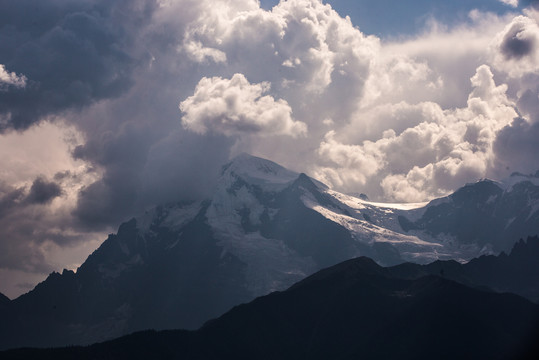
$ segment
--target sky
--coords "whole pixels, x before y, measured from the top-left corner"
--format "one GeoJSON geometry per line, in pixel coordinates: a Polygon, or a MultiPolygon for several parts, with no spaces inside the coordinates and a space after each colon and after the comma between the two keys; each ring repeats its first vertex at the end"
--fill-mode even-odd
{"type": "Polygon", "coordinates": [[[502,179],[514,172],[535,173],[539,166],[539,2],[535,0],[428,0],[408,1],[370,0],[290,0],[280,2],[269,0],[0,0],[0,291],[12,298],[28,291],[51,272],[77,268],[122,222],[160,203],[202,199],[210,194],[223,164],[238,153],[246,152],[275,161],[293,170],[309,174],[340,192],[367,194],[372,200],[414,202],[443,196],[467,183],[483,178],[502,179]]]}

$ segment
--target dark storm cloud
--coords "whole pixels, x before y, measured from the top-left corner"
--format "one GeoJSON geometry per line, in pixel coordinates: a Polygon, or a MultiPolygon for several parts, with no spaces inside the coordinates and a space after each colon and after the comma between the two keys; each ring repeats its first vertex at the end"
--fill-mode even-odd
{"type": "Polygon", "coordinates": [[[500,50],[506,59],[520,59],[534,52],[536,48],[537,44],[536,38],[532,36],[528,36],[526,33],[526,28],[519,23],[515,23],[509,30],[505,35],[500,46],[500,50]]]}
{"type": "Polygon", "coordinates": [[[0,218],[14,211],[16,211],[30,205],[44,205],[50,203],[55,198],[62,194],[62,190],[60,185],[53,181],[49,181],[43,177],[36,177],[28,190],[27,187],[15,187],[8,185],[1,181],[0,182],[0,218]]]}
{"type": "MultiPolygon", "coordinates": [[[[67,235],[55,232],[50,223],[46,219],[48,211],[48,204],[55,198],[61,195],[62,191],[59,184],[38,176],[29,187],[14,187],[6,184],[0,180],[0,268],[16,269],[26,271],[49,272],[52,268],[46,262],[42,251],[39,245],[46,241],[51,241],[58,244],[69,244],[75,240],[67,235]],[[22,258],[21,253],[25,254],[22,258]]],[[[57,221],[56,225],[61,224],[57,221]]]]}
{"type": "MultiPolygon", "coordinates": [[[[527,89],[520,97],[517,104],[520,111],[521,111],[528,115],[533,122],[539,122],[539,85],[535,90],[527,89]]],[[[539,82],[539,77],[534,77],[534,81],[539,82]]]]}
{"type": "Polygon", "coordinates": [[[26,198],[26,202],[30,204],[45,204],[51,202],[55,198],[62,194],[62,189],[57,183],[53,182],[49,182],[45,179],[41,177],[37,177],[34,181],[26,198]]]}
{"type": "MultiPolygon", "coordinates": [[[[18,1],[0,0],[0,62],[8,72],[25,79],[25,86],[11,86],[0,96],[0,133],[10,129],[24,130],[48,116],[62,114],[70,110],[82,110],[68,118],[84,136],[84,143],[73,150],[74,158],[82,160],[92,169],[98,169],[100,175],[94,183],[88,184],[79,192],[77,206],[72,213],[75,224],[69,225],[86,230],[102,230],[108,226],[115,226],[146,208],[175,199],[201,197],[211,186],[210,182],[199,178],[210,179],[227,157],[231,142],[225,139],[207,139],[182,131],[179,119],[178,100],[187,96],[200,76],[189,69],[180,75],[176,50],[170,48],[182,35],[183,12],[176,12],[171,21],[154,30],[152,20],[159,0],[76,0],[24,0],[18,1]],[[184,84],[178,85],[177,78],[182,78],[184,84]]],[[[34,183],[26,203],[46,203],[59,194],[52,184],[34,183]]],[[[70,173],[55,177],[55,182],[69,181],[70,173]]],[[[189,11],[199,6],[193,1],[189,11]]],[[[66,238],[54,242],[63,243],[66,238]]]]}
{"type": "MultiPolygon", "coordinates": [[[[52,203],[52,200],[60,196],[64,196],[63,184],[57,183],[58,179],[51,180],[44,177],[38,177],[28,186],[15,187],[7,185],[0,180],[0,270],[4,270],[37,274],[46,274],[59,268],[49,258],[48,249],[61,247],[68,249],[90,238],[78,232],[69,213],[61,208],[61,203],[52,203]]],[[[11,276],[7,273],[1,273],[0,279],[5,280],[4,276],[11,276]]],[[[69,176],[64,176],[62,180],[68,180],[69,176]]]]}
{"type": "Polygon", "coordinates": [[[20,201],[24,198],[25,191],[25,187],[15,188],[0,181],[0,219],[6,215],[10,210],[17,206],[20,201]]]}
{"type": "Polygon", "coordinates": [[[152,131],[149,127],[128,123],[124,129],[99,141],[93,141],[77,148],[74,153],[76,157],[101,165],[106,169],[103,177],[82,190],[79,194],[77,206],[74,214],[86,228],[98,228],[108,225],[116,226],[128,217],[142,213],[144,209],[158,204],[172,202],[181,199],[195,200],[205,197],[212,188],[221,165],[227,160],[230,141],[223,137],[210,138],[198,136],[187,136],[181,131],[174,132],[156,142],[151,135],[152,131]]]}
{"type": "Polygon", "coordinates": [[[69,109],[79,109],[98,100],[115,97],[125,92],[132,85],[131,74],[136,66],[142,59],[135,54],[132,47],[139,23],[149,16],[154,6],[152,1],[122,1],[86,0],[75,1],[57,0],[44,1],[36,0],[0,0],[0,63],[10,71],[25,76],[27,80],[25,87],[11,88],[0,97],[0,116],[4,119],[0,125],[0,133],[10,128],[25,129],[49,115],[54,115],[69,109]]]}
{"type": "Polygon", "coordinates": [[[526,173],[534,172],[539,170],[539,157],[536,155],[539,154],[539,122],[531,123],[521,118],[516,118],[513,122],[502,129],[497,135],[493,148],[498,160],[501,160],[510,171],[516,171],[526,173]]]}
{"type": "Polygon", "coordinates": [[[146,155],[151,144],[151,139],[147,135],[151,132],[147,126],[126,122],[116,133],[107,132],[98,137],[90,139],[86,144],[78,146],[73,153],[73,157],[101,165],[105,170],[103,178],[83,189],[79,195],[78,207],[75,212],[76,216],[81,219],[83,223],[95,225],[122,221],[124,216],[133,208],[139,190],[140,174],[146,160],[146,155]]]}

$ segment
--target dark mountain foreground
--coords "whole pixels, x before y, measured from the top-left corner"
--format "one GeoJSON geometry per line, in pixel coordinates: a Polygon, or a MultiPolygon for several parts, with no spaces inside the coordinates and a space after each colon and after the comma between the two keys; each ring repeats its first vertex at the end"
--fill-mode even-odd
{"type": "Polygon", "coordinates": [[[485,255],[464,264],[451,260],[445,261],[436,261],[427,265],[422,265],[407,263],[389,268],[393,275],[403,278],[416,279],[428,275],[437,275],[475,288],[487,288],[498,293],[511,292],[539,304],[539,236],[528,237],[526,241],[522,239],[515,244],[509,255],[503,252],[497,256],[491,255],[485,255]]]}
{"type": "Polygon", "coordinates": [[[1,309],[8,306],[10,303],[10,299],[4,295],[5,294],[0,293],[0,309],[1,309]]]}
{"type": "Polygon", "coordinates": [[[359,257],[320,271],[282,292],[275,292],[234,308],[216,320],[212,320],[196,331],[144,331],[114,340],[85,347],[71,347],[59,349],[19,349],[0,353],[2,359],[177,359],[436,359],[533,359],[537,355],[539,334],[539,306],[514,294],[502,294],[471,288],[440,276],[429,275],[414,279],[403,279],[394,268],[382,268],[369,258],[359,257]]]}

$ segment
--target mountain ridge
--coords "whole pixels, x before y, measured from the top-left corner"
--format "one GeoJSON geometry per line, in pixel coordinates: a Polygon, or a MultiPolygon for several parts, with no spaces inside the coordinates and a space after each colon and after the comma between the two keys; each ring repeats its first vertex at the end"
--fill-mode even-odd
{"type": "Polygon", "coordinates": [[[368,258],[359,257],[317,272],[284,291],[272,293],[235,307],[220,317],[208,322],[197,331],[172,330],[159,332],[145,331],[91,346],[44,350],[30,349],[14,350],[0,353],[4,359],[17,359],[27,357],[58,360],[76,357],[80,359],[108,358],[123,359],[141,359],[149,357],[203,359],[287,359],[308,358],[317,359],[388,358],[415,359],[475,359],[479,358],[500,359],[533,359],[538,349],[535,340],[539,333],[539,306],[513,294],[500,294],[474,289],[436,275],[427,275],[414,280],[398,278],[368,258]]]}
{"type": "MultiPolygon", "coordinates": [[[[338,193],[304,174],[295,173],[271,161],[244,154],[225,166],[213,196],[205,201],[172,203],[156,207],[122,224],[81,266],[76,273],[53,274],[31,292],[11,301],[0,328],[0,348],[19,346],[56,346],[64,344],[87,344],[139,330],[177,328],[196,329],[206,321],[223,313],[233,306],[277,290],[283,290],[321,269],[358,256],[367,256],[386,266],[411,261],[424,264],[437,260],[455,259],[462,262],[481,255],[494,253],[494,243],[487,238],[459,240],[457,236],[435,231],[441,227],[436,216],[428,216],[429,211],[438,214],[456,214],[452,219],[460,219],[458,213],[462,208],[447,200],[416,205],[380,204],[338,193]],[[417,228],[402,229],[401,216],[417,228]],[[29,324],[40,323],[42,336],[29,324]]],[[[484,183],[466,187],[477,203],[470,203],[478,217],[498,216],[492,221],[505,224],[513,214],[496,213],[492,210],[508,202],[522,203],[524,208],[511,223],[527,231],[539,233],[538,188],[532,183],[522,186],[512,185],[509,198],[499,194],[489,202],[492,194],[482,191],[484,183]]],[[[516,230],[510,228],[495,235],[498,242],[504,236],[502,250],[514,244],[516,230]]]]}

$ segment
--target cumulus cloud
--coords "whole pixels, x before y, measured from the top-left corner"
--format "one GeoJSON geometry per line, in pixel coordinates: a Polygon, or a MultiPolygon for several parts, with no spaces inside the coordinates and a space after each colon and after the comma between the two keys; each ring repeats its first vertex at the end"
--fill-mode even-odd
{"type": "Polygon", "coordinates": [[[443,91],[444,87],[444,82],[441,76],[432,70],[426,60],[421,61],[403,54],[389,54],[391,55],[380,56],[373,67],[366,83],[366,91],[361,101],[362,107],[367,107],[377,103],[386,103],[392,99],[396,99],[412,101],[424,100],[425,93],[432,92],[443,91]],[[418,89],[417,92],[409,93],[410,88],[418,89]]]}
{"type": "Polygon", "coordinates": [[[319,121],[331,116],[336,121],[345,121],[349,115],[349,110],[357,107],[372,60],[379,49],[379,39],[362,34],[351,22],[349,18],[343,18],[328,5],[316,0],[292,0],[281,2],[270,11],[263,11],[252,1],[239,1],[233,5],[226,3],[204,3],[201,16],[188,25],[185,38],[179,48],[193,59],[202,62],[226,60],[227,70],[226,78],[232,76],[231,71],[244,74],[250,81],[271,83],[272,90],[284,95],[299,115],[303,105],[315,109],[323,116],[319,121]],[[202,54],[224,54],[217,57],[202,54]],[[340,106],[334,106],[338,98],[340,106]]]}
{"type": "MultiPolygon", "coordinates": [[[[349,191],[359,188],[367,188],[379,196],[377,189],[378,184],[385,198],[401,201],[421,201],[444,194],[468,181],[485,176],[495,160],[492,145],[496,138],[496,133],[517,116],[514,105],[506,96],[507,85],[496,86],[490,68],[484,65],[477,68],[476,73],[471,79],[473,89],[468,98],[467,107],[443,110],[437,104],[426,102],[415,105],[400,103],[392,107],[374,108],[367,118],[367,124],[363,124],[364,131],[351,132],[349,127],[345,127],[342,135],[338,136],[340,142],[335,140],[335,133],[331,133],[331,145],[326,141],[321,144],[318,152],[324,165],[317,168],[317,174],[331,183],[349,191]],[[349,159],[359,158],[363,163],[348,164],[349,159]],[[378,124],[379,128],[369,129],[368,124],[378,124]],[[391,128],[394,124],[401,127],[398,132],[391,128]],[[334,152],[343,154],[338,162],[334,152]],[[378,140],[363,140],[365,136],[370,136],[378,140]],[[335,166],[328,166],[330,160],[335,166]]],[[[361,124],[361,118],[356,120],[356,124],[361,124]]]]}
{"type": "Polygon", "coordinates": [[[507,73],[512,77],[519,77],[526,73],[539,73],[539,26],[535,19],[522,15],[516,17],[506,26],[504,30],[497,35],[493,43],[493,63],[496,68],[507,73]]]}
{"type": "Polygon", "coordinates": [[[228,136],[245,134],[276,135],[286,135],[294,137],[305,135],[307,131],[307,127],[305,123],[293,120],[291,115],[292,110],[288,103],[282,99],[276,100],[271,96],[263,94],[269,91],[270,83],[250,84],[243,74],[235,74],[230,80],[217,77],[201,79],[196,88],[193,96],[189,97],[180,104],[180,108],[183,113],[182,122],[184,127],[200,134],[209,132],[221,133],[228,136]]]}
{"type": "Polygon", "coordinates": [[[365,184],[367,178],[377,173],[384,165],[384,157],[376,148],[374,143],[370,142],[365,142],[362,146],[345,144],[339,142],[335,140],[335,132],[331,131],[327,133],[318,150],[321,160],[328,166],[317,171],[317,176],[333,185],[341,186],[346,185],[350,182],[361,184],[365,184]],[[343,172],[348,172],[344,176],[343,172]],[[355,169],[350,172],[349,169],[355,169]]]}
{"type": "MultiPolygon", "coordinates": [[[[435,26],[426,33],[414,39],[392,42],[383,46],[371,69],[360,108],[353,115],[350,122],[334,129],[331,135],[334,149],[345,147],[350,153],[366,158],[378,158],[376,165],[368,168],[330,161],[332,157],[326,140],[322,141],[318,151],[319,161],[313,167],[313,173],[343,191],[368,193],[373,198],[413,201],[425,200],[446,194],[465,183],[483,177],[503,178],[510,174],[507,158],[517,159],[527,148],[527,153],[535,146],[531,136],[533,119],[539,119],[537,78],[532,67],[521,69],[515,74],[500,73],[501,67],[490,54],[493,43],[499,43],[500,34],[506,34],[511,25],[519,22],[520,17],[503,17],[471,12],[472,24],[448,30],[435,26]],[[504,146],[505,155],[501,156],[501,148],[509,134],[522,143],[514,147],[504,146]],[[473,65],[476,73],[465,84],[463,74],[473,65]],[[527,118],[517,129],[513,121],[519,114],[527,118]],[[508,84],[497,85],[492,69],[497,70],[496,75],[508,84]]],[[[515,162],[523,173],[535,172],[539,165],[532,157],[524,156],[525,161],[515,162]]],[[[530,59],[528,54],[522,60],[530,59]]],[[[528,24],[533,29],[531,20],[528,24]]]]}

